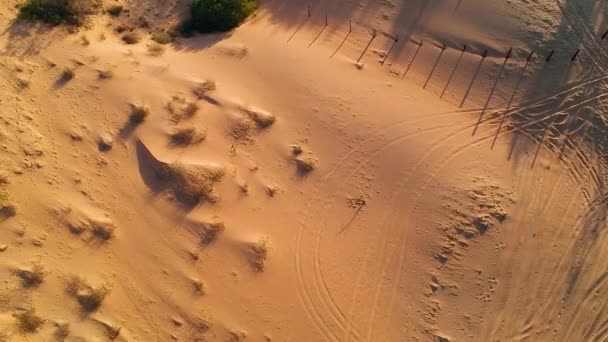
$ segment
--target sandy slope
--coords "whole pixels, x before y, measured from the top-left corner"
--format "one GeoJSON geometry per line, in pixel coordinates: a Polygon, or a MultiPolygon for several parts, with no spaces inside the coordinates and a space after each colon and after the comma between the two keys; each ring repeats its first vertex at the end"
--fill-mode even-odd
{"type": "Polygon", "coordinates": [[[130,1],[132,18],[95,17],[91,27],[72,35],[60,29],[34,28],[14,22],[16,1],[1,5],[0,110],[0,189],[16,207],[16,216],[3,213],[0,224],[0,341],[54,341],[61,324],[69,323],[69,341],[241,341],[512,341],[601,341],[607,337],[604,176],[603,172],[606,52],[598,36],[605,25],[606,9],[602,2],[548,1],[313,1],[308,19],[306,1],[266,1],[254,18],[230,34],[180,39],[156,55],[145,29],[137,29],[144,39],[137,45],[125,45],[112,28],[145,14],[153,26],[171,25],[183,12],[183,2],[130,1]],[[36,333],[23,332],[15,318],[30,309],[46,321],[36,333]],[[182,128],[194,128],[194,142],[185,143],[170,136],[182,128]],[[24,276],[38,265],[44,270],[41,284],[25,283],[24,276]],[[83,303],[94,290],[107,293],[97,308],[83,303]],[[130,120],[134,105],[150,112],[142,123],[130,120]],[[369,40],[372,27],[378,33],[358,68],[354,65],[369,40]],[[440,97],[465,44],[467,48],[441,101],[440,97]],[[489,50],[472,88],[468,89],[484,50],[489,50]],[[77,292],[68,291],[74,275],[84,279],[77,292]],[[447,46],[425,88],[425,83],[443,44],[447,46]],[[402,77],[417,49],[419,39],[425,40],[406,77],[402,77]],[[215,90],[200,90],[207,79],[215,81],[215,90]],[[558,50],[551,64],[544,61],[550,49],[558,50]],[[504,57],[510,46],[514,50],[501,73],[504,57]],[[537,52],[522,74],[530,49],[537,52]],[[74,78],[64,77],[66,67],[74,71],[74,78]],[[584,50],[570,67],[572,54],[584,50]]]}

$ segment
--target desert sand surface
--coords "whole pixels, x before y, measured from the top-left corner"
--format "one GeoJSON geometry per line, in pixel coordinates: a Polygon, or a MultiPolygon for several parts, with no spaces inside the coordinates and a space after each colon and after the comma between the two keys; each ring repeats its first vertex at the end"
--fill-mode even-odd
{"type": "Polygon", "coordinates": [[[607,175],[605,165],[608,147],[608,40],[601,37],[608,28],[608,7],[604,0],[260,0],[258,11],[241,26],[230,33],[181,37],[166,46],[153,42],[150,34],[174,26],[187,13],[185,0],[114,0],[128,10],[116,17],[101,12],[84,27],[76,30],[17,21],[19,0],[2,0],[0,16],[0,341],[608,341],[607,175]]]}

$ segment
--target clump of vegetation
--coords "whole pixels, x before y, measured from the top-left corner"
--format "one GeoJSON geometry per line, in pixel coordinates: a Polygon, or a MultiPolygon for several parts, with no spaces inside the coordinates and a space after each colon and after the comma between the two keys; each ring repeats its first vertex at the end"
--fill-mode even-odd
{"type": "Polygon", "coordinates": [[[100,307],[103,301],[109,292],[109,289],[105,286],[95,288],[90,285],[83,279],[73,275],[67,282],[66,292],[70,295],[76,298],[78,302],[84,310],[91,312],[94,311],[100,307]]]}
{"type": "Polygon", "coordinates": [[[43,324],[44,324],[45,320],[35,314],[35,310],[32,309],[15,314],[15,318],[17,319],[18,325],[21,332],[28,333],[33,333],[40,329],[43,324]]]}
{"type": "Polygon", "coordinates": [[[249,118],[254,121],[259,128],[267,128],[274,124],[276,120],[276,115],[263,111],[251,108],[241,108],[241,111],[249,118]]]}
{"type": "Polygon", "coordinates": [[[177,145],[189,145],[198,143],[204,141],[206,138],[207,132],[203,130],[199,131],[195,127],[191,126],[184,127],[180,127],[175,129],[170,135],[170,139],[172,144],[177,145]]]}
{"type": "Polygon", "coordinates": [[[65,24],[78,26],[83,24],[88,15],[96,13],[101,7],[101,0],[27,0],[21,7],[19,11],[19,17],[26,20],[39,21],[54,25],[65,24]]]}
{"type": "Polygon", "coordinates": [[[216,82],[213,80],[206,80],[202,82],[199,85],[193,89],[193,93],[200,99],[202,99],[206,97],[208,93],[213,91],[216,90],[216,82]]]}
{"type": "Polygon", "coordinates": [[[251,262],[253,267],[258,271],[264,271],[266,261],[268,257],[268,247],[269,243],[267,237],[263,237],[258,240],[252,244],[251,244],[250,248],[251,262]]]}
{"type": "Polygon", "coordinates": [[[196,31],[203,33],[220,32],[228,31],[236,27],[244,21],[247,17],[253,13],[257,6],[256,0],[194,0],[191,9],[191,20],[184,25],[183,30],[186,33],[196,31]]]}
{"type": "Polygon", "coordinates": [[[163,45],[156,43],[152,43],[148,45],[148,51],[149,55],[156,57],[161,56],[165,51],[165,49],[163,45]]]}
{"type": "Polygon", "coordinates": [[[19,277],[24,287],[37,287],[42,283],[44,279],[45,273],[44,269],[41,264],[36,263],[29,269],[21,268],[23,269],[17,269],[14,271],[15,275],[19,277]]]}
{"type": "Polygon", "coordinates": [[[65,341],[68,336],[69,336],[71,331],[70,328],[70,324],[66,322],[58,322],[60,323],[56,323],[56,329],[54,333],[54,336],[57,341],[65,341]]]}
{"type": "Polygon", "coordinates": [[[310,157],[300,157],[302,156],[295,158],[295,161],[298,172],[303,175],[307,174],[314,170],[314,169],[316,165],[316,161],[314,158],[310,157]]]}
{"type": "Polygon", "coordinates": [[[206,222],[203,222],[200,226],[200,230],[201,242],[204,244],[209,244],[216,240],[219,236],[225,229],[225,223],[218,218],[214,218],[206,222]]]}
{"type": "Polygon", "coordinates": [[[131,113],[129,117],[129,121],[133,124],[139,124],[143,122],[150,114],[150,110],[146,107],[141,105],[131,104],[131,113]]]}
{"type": "Polygon", "coordinates": [[[188,119],[192,118],[199,110],[199,105],[195,102],[189,101],[183,96],[179,95],[175,95],[167,105],[167,107],[172,117],[172,121],[177,123],[182,121],[188,119]]]}
{"type": "Polygon", "coordinates": [[[159,31],[161,32],[156,32],[152,33],[151,38],[155,42],[163,45],[172,43],[175,39],[175,37],[169,33],[165,31],[159,31]]]}
{"type": "Polygon", "coordinates": [[[123,42],[130,45],[139,43],[139,42],[141,39],[140,35],[136,32],[134,31],[124,34],[122,37],[123,42]]]}
{"type": "Polygon", "coordinates": [[[120,15],[121,14],[123,10],[123,6],[119,5],[113,5],[108,8],[107,8],[106,12],[112,16],[116,17],[120,15]]]}
{"type": "Polygon", "coordinates": [[[74,78],[76,74],[74,68],[68,67],[66,67],[62,72],[60,76],[60,81],[63,82],[68,82],[74,78]]]}
{"type": "Polygon", "coordinates": [[[14,205],[10,202],[10,198],[8,192],[4,191],[0,191],[0,221],[15,216],[17,212],[16,206],[14,205]]]}

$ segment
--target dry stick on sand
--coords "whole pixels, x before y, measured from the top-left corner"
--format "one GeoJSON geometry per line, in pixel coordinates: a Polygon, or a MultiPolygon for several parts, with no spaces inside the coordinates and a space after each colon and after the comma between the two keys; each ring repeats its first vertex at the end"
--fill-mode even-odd
{"type": "Polygon", "coordinates": [[[487,56],[487,50],[484,50],[484,52],[480,61],[477,67],[466,92],[461,102],[459,107],[462,108],[464,105],[469,94],[472,89],[481,68],[487,56]]]}
{"type": "Polygon", "coordinates": [[[423,86],[423,89],[425,89],[429,82],[435,70],[439,63],[442,56],[446,49],[447,48],[445,44],[443,44],[441,48],[441,51],[436,59],[432,68],[423,86]]]}
{"type": "Polygon", "coordinates": [[[414,63],[416,58],[420,51],[424,43],[422,40],[416,44],[418,45],[413,57],[405,71],[401,78],[404,79],[407,74],[414,63]]]}
{"type": "Polygon", "coordinates": [[[488,97],[484,106],[474,129],[472,135],[475,135],[482,121],[484,115],[490,103],[499,82],[504,72],[507,63],[511,56],[512,52],[512,48],[510,48],[506,55],[503,63],[492,87],[488,97]]]}
{"type": "Polygon", "coordinates": [[[498,136],[508,114],[511,108],[512,103],[520,87],[524,77],[527,69],[534,54],[533,49],[528,56],[525,64],[520,73],[516,84],[513,92],[509,100],[506,108],[503,114],[495,135],[495,136],[491,145],[492,150],[496,142],[498,136]]]}
{"type": "Polygon", "coordinates": [[[451,82],[463,57],[464,53],[466,52],[467,46],[466,44],[465,44],[458,59],[457,60],[456,64],[455,64],[451,73],[441,94],[439,99],[443,98],[443,97],[451,82]]]}
{"type": "Polygon", "coordinates": [[[385,63],[388,59],[391,53],[396,45],[396,44],[399,40],[399,39],[398,35],[395,35],[395,37],[391,37],[393,40],[393,42],[391,46],[384,59],[381,61],[381,65],[384,65],[385,63]]]}
{"type": "Polygon", "coordinates": [[[325,24],[322,28],[320,32],[318,34],[311,42],[307,47],[308,48],[310,48],[323,33],[328,26],[328,16],[326,12],[325,17],[325,24]]]}
{"type": "Polygon", "coordinates": [[[293,33],[288,39],[287,42],[288,44],[292,39],[305,24],[307,23],[311,16],[311,13],[310,4],[308,4],[307,11],[307,16],[304,20],[293,33]]]}
{"type": "Polygon", "coordinates": [[[367,204],[367,202],[364,198],[360,196],[361,197],[352,198],[348,200],[348,203],[351,208],[355,208],[356,210],[355,212],[348,223],[338,232],[338,235],[342,234],[345,231],[349,228],[354,221],[357,216],[361,211],[367,204]]]}
{"type": "Polygon", "coordinates": [[[330,59],[334,57],[339,51],[344,44],[345,44],[352,32],[352,20],[349,20],[349,30],[343,40],[331,56],[329,57],[330,59]]]}
{"type": "Polygon", "coordinates": [[[370,34],[371,34],[371,38],[370,40],[364,49],[360,56],[356,62],[358,64],[360,63],[364,56],[367,51],[376,37],[377,37],[377,31],[374,29],[373,29],[370,34]]]}

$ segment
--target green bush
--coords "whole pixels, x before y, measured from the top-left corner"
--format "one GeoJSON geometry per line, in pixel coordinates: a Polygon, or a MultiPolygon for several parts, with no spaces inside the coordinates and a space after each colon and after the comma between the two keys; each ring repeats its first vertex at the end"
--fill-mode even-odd
{"type": "Polygon", "coordinates": [[[184,29],[197,31],[202,33],[223,32],[233,29],[243,22],[257,7],[256,0],[194,0],[192,4],[191,13],[192,19],[184,29]]]}
{"type": "Polygon", "coordinates": [[[81,25],[87,15],[95,13],[100,7],[100,0],[27,0],[24,5],[20,7],[20,18],[28,20],[39,21],[55,25],[63,24],[76,25],[81,25]]]}

